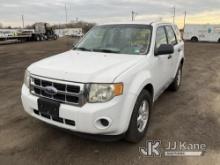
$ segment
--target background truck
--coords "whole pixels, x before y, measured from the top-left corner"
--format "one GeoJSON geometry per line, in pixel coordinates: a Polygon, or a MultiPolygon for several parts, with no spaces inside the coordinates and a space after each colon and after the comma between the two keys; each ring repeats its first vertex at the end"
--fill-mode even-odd
{"type": "Polygon", "coordinates": [[[220,25],[202,24],[187,24],[184,29],[183,39],[185,40],[189,40],[193,42],[205,41],[208,42],[219,42],[220,44],[220,25]]]}
{"type": "Polygon", "coordinates": [[[9,40],[18,40],[22,42],[27,41],[40,41],[47,40],[51,39],[56,40],[58,37],[55,33],[53,29],[49,24],[45,23],[37,23],[33,25],[34,29],[0,29],[0,41],[9,40]]]}
{"type": "Polygon", "coordinates": [[[58,37],[55,33],[54,29],[47,23],[38,23],[34,24],[34,29],[35,27],[33,36],[34,40],[40,41],[38,40],[45,40],[52,39],[56,40],[58,37]]]}

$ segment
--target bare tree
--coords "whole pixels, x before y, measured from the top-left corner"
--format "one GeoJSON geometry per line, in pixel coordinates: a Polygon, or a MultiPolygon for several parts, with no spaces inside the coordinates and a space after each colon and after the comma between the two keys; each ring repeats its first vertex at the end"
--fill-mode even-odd
{"type": "Polygon", "coordinates": [[[81,28],[83,29],[83,33],[85,33],[90,30],[94,25],[95,27],[95,23],[91,23],[82,21],[74,22],[76,21],[71,21],[70,23],[66,24],[56,24],[52,26],[54,29],[58,29],[71,28],[81,28]]]}
{"type": "Polygon", "coordinates": [[[26,25],[25,28],[28,29],[34,29],[34,24],[30,25],[26,25]]]}

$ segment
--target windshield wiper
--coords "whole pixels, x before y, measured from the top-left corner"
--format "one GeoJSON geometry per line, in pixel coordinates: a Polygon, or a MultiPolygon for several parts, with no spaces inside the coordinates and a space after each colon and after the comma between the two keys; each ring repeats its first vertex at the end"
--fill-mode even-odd
{"type": "Polygon", "coordinates": [[[98,49],[93,49],[93,51],[98,52],[112,53],[120,53],[120,50],[118,49],[113,49],[115,48],[110,49],[106,48],[96,48],[98,49]]]}
{"type": "Polygon", "coordinates": [[[83,47],[75,47],[74,50],[78,50],[87,51],[91,51],[93,50],[83,47]]]}

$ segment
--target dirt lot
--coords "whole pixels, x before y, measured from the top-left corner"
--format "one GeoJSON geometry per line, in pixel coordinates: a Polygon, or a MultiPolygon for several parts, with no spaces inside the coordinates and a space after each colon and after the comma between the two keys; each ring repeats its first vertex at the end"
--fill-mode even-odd
{"type": "Polygon", "coordinates": [[[58,41],[54,41],[34,43],[15,44],[0,46],[0,113],[0,165],[17,164],[23,165],[28,164],[34,165],[39,164],[45,165],[54,164],[66,164],[70,165],[91,164],[110,164],[114,165],[119,164],[140,164],[157,165],[161,164],[166,165],[177,164],[182,165],[191,164],[208,165],[220,164],[220,83],[220,45],[216,44],[198,43],[199,44],[186,43],[186,58],[182,88],[177,93],[167,92],[161,96],[154,106],[151,123],[145,138],[138,144],[130,144],[123,141],[107,143],[84,139],[51,127],[27,115],[23,110],[20,98],[20,91],[23,79],[24,70],[31,63],[38,60],[70,49],[73,41],[70,39],[59,39],[58,41]],[[139,147],[144,146],[147,139],[150,140],[162,140],[163,147],[169,141],[185,141],[189,143],[205,143],[207,146],[207,150],[203,157],[175,157],[147,158],[142,156],[139,152],[139,147]]]}

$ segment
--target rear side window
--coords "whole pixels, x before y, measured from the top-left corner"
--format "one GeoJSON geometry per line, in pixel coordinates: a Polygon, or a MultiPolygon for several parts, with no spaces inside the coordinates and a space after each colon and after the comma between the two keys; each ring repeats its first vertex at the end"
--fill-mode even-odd
{"type": "Polygon", "coordinates": [[[167,40],[166,33],[164,27],[160,27],[157,29],[156,36],[156,49],[157,49],[161,46],[159,45],[166,44],[167,44],[167,40]]]}
{"type": "Polygon", "coordinates": [[[177,43],[177,41],[176,36],[172,27],[171,26],[167,26],[165,27],[167,32],[168,42],[169,44],[176,45],[177,43]]]}

